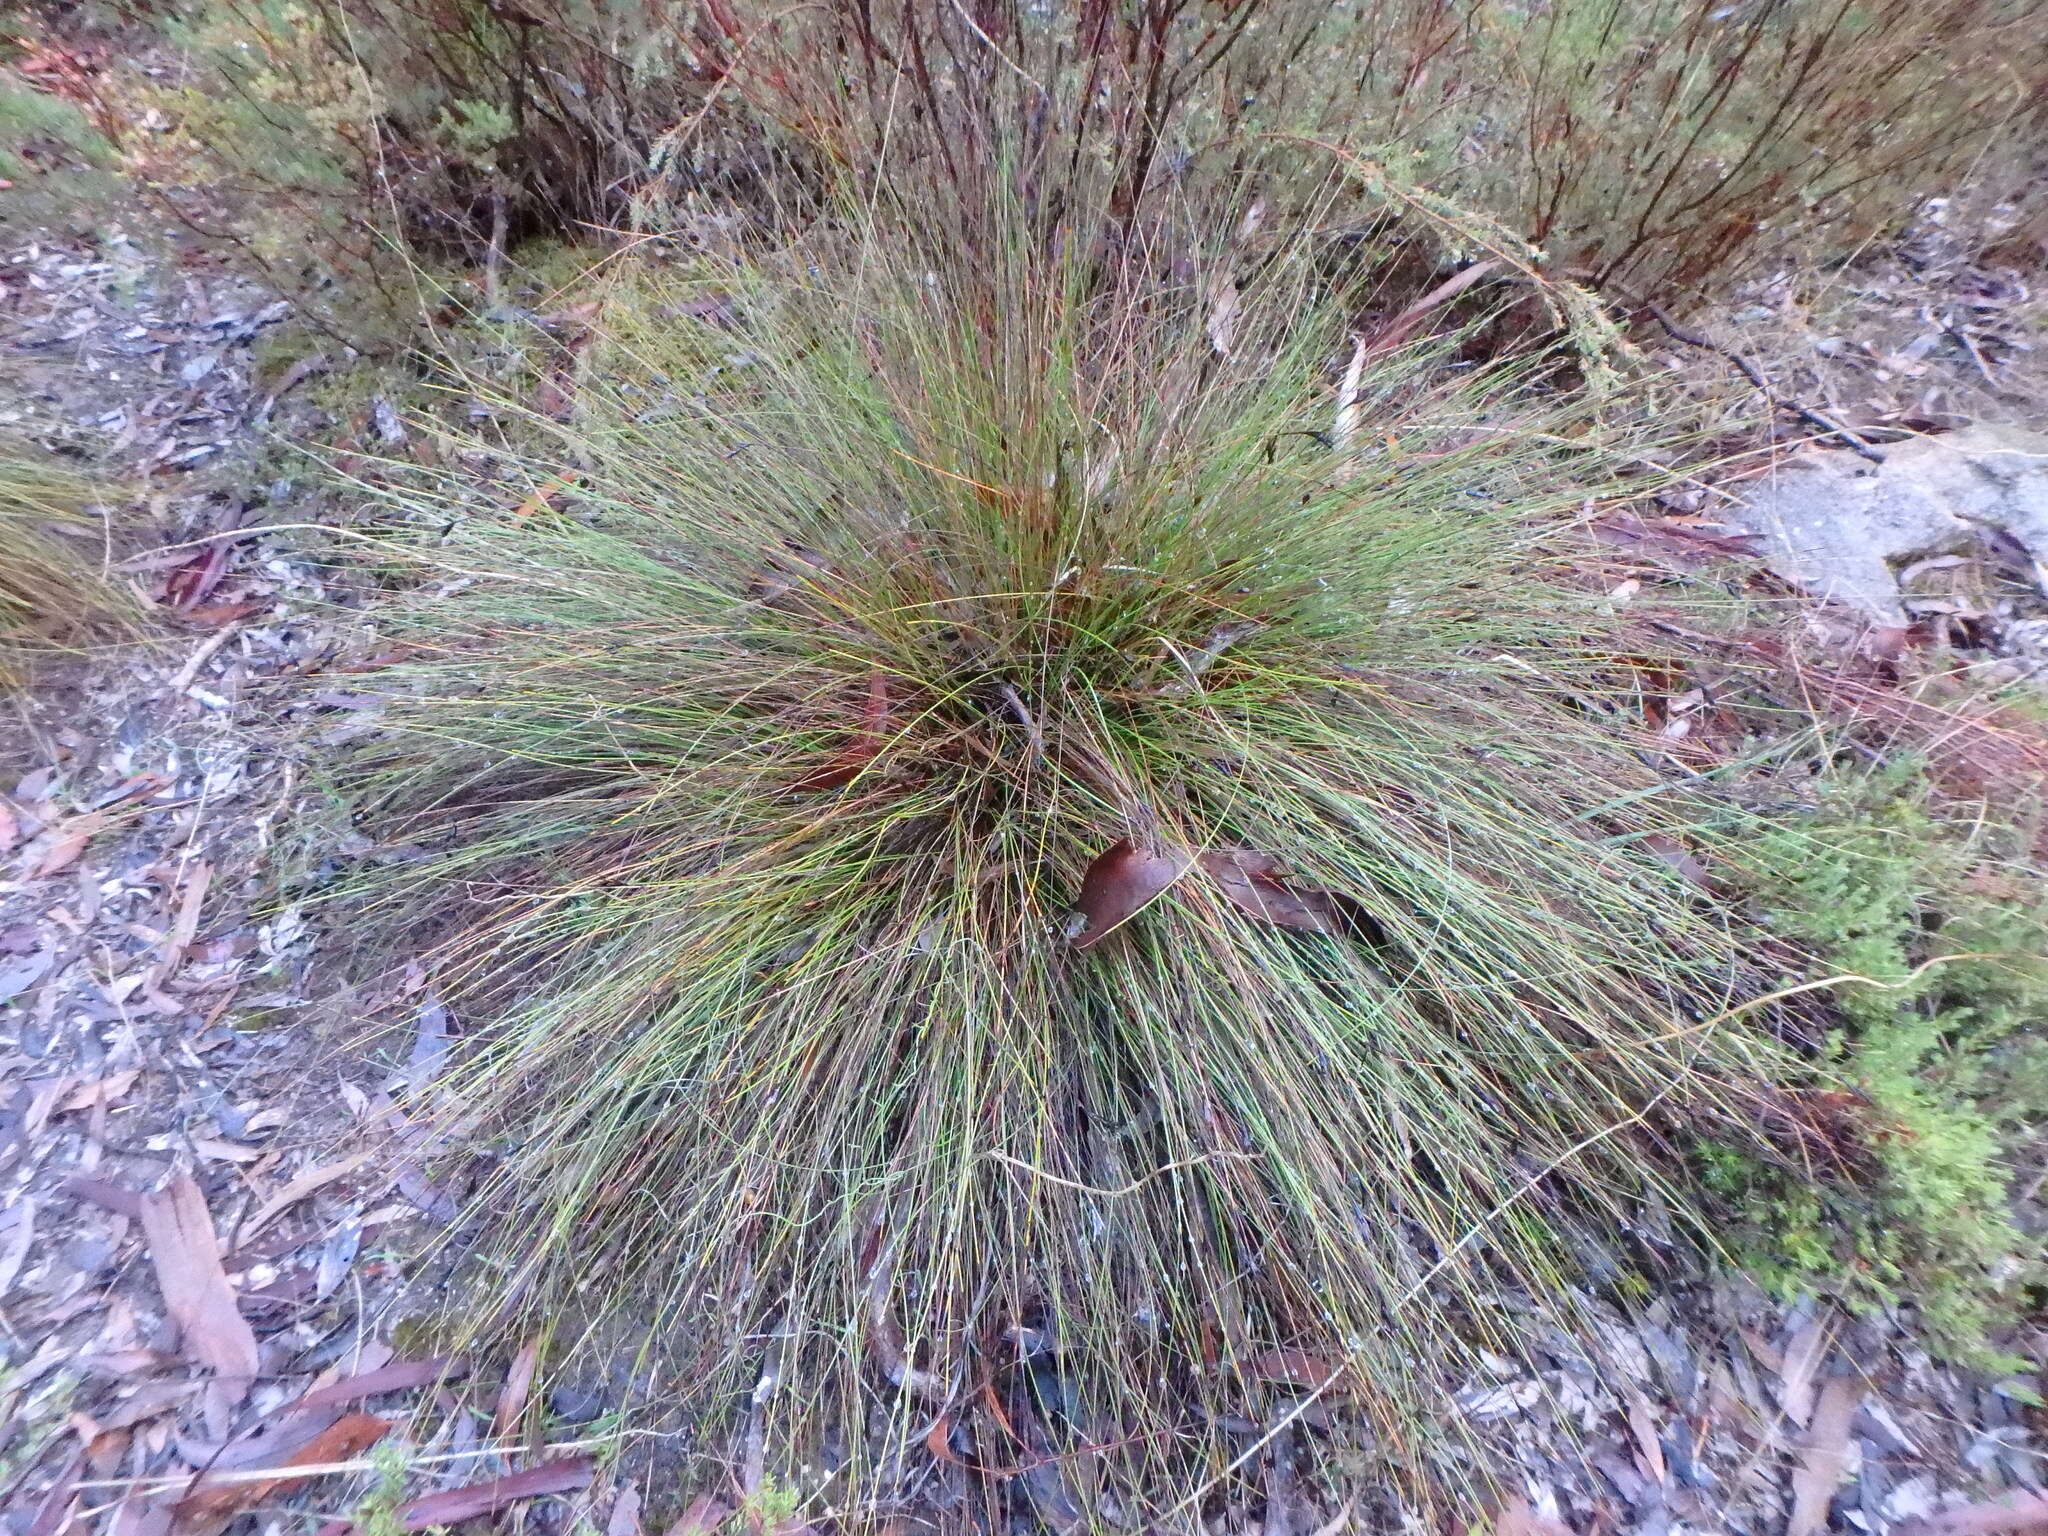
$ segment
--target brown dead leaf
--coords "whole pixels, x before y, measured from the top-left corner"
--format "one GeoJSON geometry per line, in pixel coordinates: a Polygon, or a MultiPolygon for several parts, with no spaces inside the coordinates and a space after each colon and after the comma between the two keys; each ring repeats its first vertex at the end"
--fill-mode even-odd
{"type": "Polygon", "coordinates": [[[518,1352],[508,1369],[505,1381],[494,1409],[492,1424],[493,1433],[500,1437],[509,1437],[515,1430],[527,1404],[540,1360],[542,1341],[534,1339],[525,1344],[518,1352]]]}
{"type": "Polygon", "coordinates": [[[242,1385],[242,1390],[261,1368],[256,1339],[226,1279],[215,1230],[201,1190],[188,1174],[175,1175],[163,1189],[140,1197],[139,1217],[166,1308],[180,1330],[182,1348],[189,1358],[242,1385]]]}
{"type": "Polygon", "coordinates": [[[1814,1406],[1816,1374],[1831,1342],[1832,1327],[1825,1316],[1814,1319],[1798,1331],[1788,1343],[1777,1370],[1777,1396],[1782,1411],[1795,1425],[1807,1426],[1814,1406]]]}
{"type": "Polygon", "coordinates": [[[1589,525],[1589,532],[1603,543],[1640,555],[1665,568],[1692,573],[1727,561],[1759,559],[1761,555],[1759,539],[1753,535],[1721,531],[1695,523],[1669,519],[1648,520],[1626,512],[1612,514],[1589,525]]]}
{"type": "Polygon", "coordinates": [[[1660,1485],[1666,1482],[1668,1470],[1658,1433],[1655,1413],[1649,1400],[1641,1391],[1631,1388],[1628,1395],[1627,1421],[1634,1439],[1637,1464],[1645,1477],[1660,1485]]]}
{"type": "Polygon", "coordinates": [[[89,1201],[119,1215],[135,1220],[141,1219],[143,1196],[136,1191],[100,1180],[74,1174],[64,1179],[60,1186],[67,1192],[89,1201]]]}
{"type": "Polygon", "coordinates": [[[1498,270],[1502,263],[1497,259],[1487,259],[1475,263],[1442,282],[1386,322],[1370,340],[1368,356],[1392,350],[1408,339],[1429,312],[1498,270]]]}
{"type": "Polygon", "coordinates": [[[56,1115],[85,1111],[117,1102],[126,1095],[140,1075],[139,1069],[125,1069],[101,1079],[75,1087],[64,1100],[51,1111],[56,1115]]]}
{"type": "Polygon", "coordinates": [[[0,1214],[0,1301],[4,1301],[10,1292],[34,1241],[37,1204],[33,1197],[23,1196],[0,1214]]]}
{"type": "Polygon", "coordinates": [[[273,1221],[291,1207],[320,1189],[354,1171],[370,1160],[372,1152],[363,1151],[311,1170],[297,1177],[268,1201],[238,1229],[233,1247],[235,1251],[243,1250],[273,1221]]]}
{"type": "MultiPolygon", "coordinates": [[[[565,312],[555,320],[560,332],[556,349],[544,360],[535,391],[535,408],[545,414],[565,421],[573,415],[576,394],[585,368],[583,360],[593,334],[586,320],[565,312]]],[[[580,310],[587,306],[573,306],[580,310]]]]}
{"type": "Polygon", "coordinates": [[[642,1536],[641,1512],[642,1498],[636,1488],[629,1484],[618,1493],[605,1525],[605,1536],[642,1536]]]}
{"type": "Polygon", "coordinates": [[[105,830],[120,807],[161,790],[169,782],[163,775],[151,773],[134,775],[86,809],[47,826],[22,848],[24,878],[42,878],[62,872],[76,863],[94,836],[105,830]]]}
{"type": "Polygon", "coordinates": [[[735,296],[729,293],[713,292],[677,303],[674,307],[675,313],[703,323],[729,327],[737,318],[738,310],[735,296]]]}
{"type": "Polygon", "coordinates": [[[216,540],[178,564],[165,578],[160,599],[162,603],[180,612],[187,612],[203,603],[220,584],[227,573],[237,540],[223,537],[216,540]]]}
{"type": "Polygon", "coordinates": [[[171,1511],[160,1503],[146,1500],[139,1496],[131,1494],[124,1497],[115,1508],[106,1530],[107,1536],[170,1536],[173,1520],[171,1511]]]}
{"type": "Polygon", "coordinates": [[[1517,1496],[1503,1504],[1493,1522],[1494,1536],[1573,1536],[1570,1528],[1559,1521],[1538,1514],[1525,1497],[1517,1496]]]}
{"type": "Polygon", "coordinates": [[[290,1404],[285,1411],[308,1410],[346,1404],[376,1395],[404,1390],[461,1376],[465,1368],[450,1356],[436,1356],[413,1361],[395,1361],[312,1390],[290,1404]]]}
{"type": "Polygon", "coordinates": [[[509,515],[514,524],[525,522],[541,511],[548,510],[559,495],[575,486],[581,477],[579,471],[563,475],[554,476],[524,499],[509,515]]]}
{"type": "Polygon", "coordinates": [[[1341,934],[1347,929],[1336,900],[1328,892],[1290,885],[1279,878],[1279,862],[1270,855],[1250,849],[1208,851],[1199,856],[1200,865],[1233,904],[1252,916],[1282,927],[1323,934],[1341,934]]]}
{"type": "Polygon", "coordinates": [[[254,413],[253,424],[260,425],[267,421],[281,399],[306,380],[329,370],[334,365],[325,352],[316,352],[294,362],[265,396],[254,413]]]}
{"type": "Polygon", "coordinates": [[[24,1536],[56,1536],[70,1525],[77,1496],[77,1485],[85,1468],[85,1457],[81,1452],[67,1464],[43,1498],[35,1507],[35,1512],[26,1527],[24,1536]]]}
{"type": "Polygon", "coordinates": [[[827,763],[800,778],[795,786],[802,790],[826,790],[840,788],[854,780],[880,754],[891,710],[887,675],[877,672],[869,679],[859,727],[827,763]]]}
{"type": "Polygon", "coordinates": [[[78,1074],[64,1073],[51,1078],[34,1080],[29,1085],[29,1101],[22,1114],[20,1136],[25,1141],[32,1140],[78,1086],[78,1074]]]}
{"type": "Polygon", "coordinates": [[[102,810],[76,814],[59,823],[37,839],[43,845],[38,852],[33,842],[30,846],[31,856],[24,872],[27,879],[38,879],[61,873],[76,863],[92,840],[111,820],[110,812],[102,810]]]}
{"type": "Polygon", "coordinates": [[[152,988],[161,986],[172,977],[183,963],[186,952],[196,938],[203,904],[213,873],[211,865],[202,860],[191,864],[184,874],[178,911],[171,927],[160,944],[158,962],[150,976],[149,984],[152,988]]]}
{"type": "Polygon", "coordinates": [[[114,1410],[102,1419],[101,1429],[131,1428],[175,1410],[201,1388],[201,1383],[194,1380],[161,1380],[143,1383],[114,1410]]]}
{"type": "Polygon", "coordinates": [[[405,1390],[461,1373],[442,1359],[392,1361],[387,1346],[366,1343],[359,1359],[369,1367],[358,1374],[320,1381],[298,1398],[271,1411],[235,1439],[217,1444],[179,1439],[179,1450],[186,1462],[208,1476],[223,1472],[280,1467],[342,1419],[344,1407],[375,1395],[405,1390]]]}
{"type": "Polygon", "coordinates": [[[1194,859],[1183,850],[1146,847],[1128,838],[1113,845],[1093,861],[1085,873],[1076,905],[1086,924],[1075,938],[1076,949],[1086,950],[1117,929],[1179,880],[1193,867],[1194,859]]]}
{"type": "Polygon", "coordinates": [[[1335,1362],[1299,1349],[1283,1348],[1264,1351],[1251,1359],[1245,1367],[1249,1374],[1264,1380],[1285,1382],[1323,1393],[1344,1376],[1348,1368],[1344,1362],[1335,1362]]]}
{"type": "Polygon", "coordinates": [[[1652,833],[1642,839],[1643,848],[1655,858],[1678,874],[1689,884],[1700,890],[1711,892],[1712,886],[1705,865],[1686,845],[1675,838],[1661,833],[1652,833]]]}
{"type": "Polygon", "coordinates": [[[245,1512],[322,1474],[314,1471],[295,1471],[350,1460],[379,1442],[390,1429],[389,1421],[364,1413],[352,1413],[338,1419],[284,1457],[274,1469],[276,1476],[230,1480],[221,1477],[196,1479],[173,1509],[176,1529],[183,1532],[213,1531],[245,1512]]]}
{"type": "Polygon", "coordinates": [[[1233,349],[1242,304],[1238,286],[1226,277],[1213,284],[1205,329],[1208,338],[1218,357],[1227,357],[1233,349]]]}
{"type": "Polygon", "coordinates": [[[69,1423],[80,1439],[87,1464],[96,1478],[114,1477],[131,1444],[132,1432],[127,1426],[103,1426],[84,1414],[73,1414],[69,1423]]]}
{"type": "Polygon", "coordinates": [[[1947,1511],[1893,1526],[1893,1536],[1998,1536],[2007,1532],[2034,1532],[2048,1529],[2048,1493],[2022,1491],[1999,1500],[1947,1511]]]}
{"type": "Polygon", "coordinates": [[[268,601],[251,599],[205,605],[180,612],[178,617],[188,624],[199,626],[223,627],[263,611],[271,605],[268,601]]]}
{"type": "Polygon", "coordinates": [[[1787,1522],[1785,1536],[1817,1536],[1827,1528],[1831,1503],[1847,1472],[1850,1425],[1865,1393],[1859,1379],[1846,1375],[1833,1375],[1822,1385],[1815,1404],[1810,1425],[1791,1476],[1792,1510],[1787,1522]]]}
{"type": "Polygon", "coordinates": [[[700,1494],[689,1503],[680,1517],[664,1531],[663,1536],[712,1536],[732,1513],[732,1507],[710,1494],[700,1494]]]}
{"type": "Polygon", "coordinates": [[[594,1463],[589,1455],[576,1455],[547,1462],[525,1471],[428,1495],[399,1506],[395,1513],[400,1529],[415,1532],[491,1515],[511,1504],[527,1499],[582,1489],[591,1481],[594,1463]]]}

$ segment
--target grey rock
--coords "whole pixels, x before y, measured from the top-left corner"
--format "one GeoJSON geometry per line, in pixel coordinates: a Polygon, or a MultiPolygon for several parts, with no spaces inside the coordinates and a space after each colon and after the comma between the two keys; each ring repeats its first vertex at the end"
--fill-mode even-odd
{"type": "Polygon", "coordinates": [[[572,1383],[549,1390],[546,1400],[549,1411],[558,1422],[571,1425],[588,1423],[598,1418],[605,1411],[606,1401],[602,1392],[590,1386],[572,1383]]]}
{"type": "Polygon", "coordinates": [[[2002,532],[2026,552],[2036,584],[2048,595],[2048,433],[1982,424],[1886,446],[1882,465],[1836,449],[1798,452],[1747,491],[1746,503],[1723,514],[1728,524],[1761,537],[1770,569],[1817,597],[1855,607],[1883,624],[1907,624],[1896,574],[1897,567],[1923,557],[1972,551],[1987,531],[2002,532]]]}

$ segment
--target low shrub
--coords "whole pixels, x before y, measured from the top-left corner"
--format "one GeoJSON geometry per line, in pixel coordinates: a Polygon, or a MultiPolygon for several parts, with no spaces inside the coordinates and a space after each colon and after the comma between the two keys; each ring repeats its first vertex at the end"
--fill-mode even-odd
{"type": "MultiPolygon", "coordinates": [[[[400,258],[496,260],[525,239],[566,233],[591,240],[619,232],[657,137],[697,111],[713,78],[691,61],[688,9],[669,0],[535,0],[528,6],[470,0],[204,0],[166,27],[187,68],[183,85],[163,96],[210,209],[246,227],[268,261],[406,288],[400,258]]],[[[751,146],[713,132],[704,136],[701,156],[673,156],[666,165],[675,191],[691,166],[720,186],[749,183],[751,146]]]]}
{"type": "Polygon", "coordinates": [[[2038,136],[2048,45],[2022,0],[1888,0],[1853,7],[1826,0],[1566,0],[1531,11],[1503,1],[1381,0],[1360,9],[1257,0],[1222,11],[1155,0],[1061,8],[827,4],[791,7],[656,0],[204,0],[174,30],[194,73],[170,106],[230,207],[294,208],[261,232],[284,264],[346,260],[374,273],[395,240],[437,260],[457,252],[492,261],[527,235],[566,232],[603,239],[646,225],[695,237],[771,206],[801,221],[821,212],[812,194],[834,166],[871,161],[890,112],[955,117],[960,98],[1005,82],[1044,93],[1005,91],[1027,125],[1053,107],[1091,120],[1090,154],[1120,157],[1140,183],[1206,173],[1260,132],[1303,133],[1376,158],[1548,251],[1553,269],[1628,296],[1675,300],[1724,286],[1766,262],[1846,252],[2038,136]]]}
{"type": "Polygon", "coordinates": [[[2048,1113],[2048,899],[2025,831],[1998,825],[1942,799],[1916,762],[1904,757],[1886,768],[1838,771],[1821,785],[1808,822],[1773,827],[1757,843],[1756,895],[1770,928],[1808,947],[1813,974],[1865,977],[1834,992],[1840,1023],[1827,1046],[1828,1064],[1855,1103],[1855,1138],[1867,1177],[1856,1193],[1756,1166],[1744,1156],[1710,1159],[1714,1177],[1744,1203],[1743,1254],[1753,1268],[1785,1289],[1824,1288],[1860,1305],[1910,1303],[1921,1312],[1931,1339],[1965,1356],[1982,1356],[2040,1278],[2037,1241],[2016,1228],[2010,1207],[2013,1151],[2036,1141],[2048,1113]]]}
{"type": "Polygon", "coordinates": [[[1839,257],[1901,226],[1924,199],[2005,169],[2016,129],[2038,141],[2042,124],[2029,115],[2048,81],[2048,50],[2028,5],[1986,0],[1884,0],[1863,6],[1804,0],[1726,5],[1722,0],[1570,0],[1540,7],[1392,0],[1408,43],[1380,66],[1389,138],[1410,144],[1447,193],[1490,210],[1549,254],[1555,267],[1618,297],[1684,299],[1722,288],[1762,265],[1839,257]]]}

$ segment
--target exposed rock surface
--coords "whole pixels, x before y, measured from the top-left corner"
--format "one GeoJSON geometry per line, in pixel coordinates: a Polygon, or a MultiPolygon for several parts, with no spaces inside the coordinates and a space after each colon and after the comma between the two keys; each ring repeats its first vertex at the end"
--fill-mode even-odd
{"type": "Polygon", "coordinates": [[[2048,433],[1982,424],[1886,446],[1882,465],[1841,450],[1816,450],[1795,455],[1747,491],[1746,502],[1725,514],[1726,521],[1761,537],[1772,570],[1817,597],[1855,607],[1884,625],[1906,625],[1898,574],[1904,564],[1924,558],[1967,553],[1994,539],[2008,541],[2007,552],[2026,560],[2035,583],[2048,595],[2048,433]]]}

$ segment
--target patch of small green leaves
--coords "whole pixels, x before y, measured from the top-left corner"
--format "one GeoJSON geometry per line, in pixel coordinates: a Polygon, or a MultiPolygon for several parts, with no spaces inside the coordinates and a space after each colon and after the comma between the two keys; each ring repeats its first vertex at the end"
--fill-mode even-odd
{"type": "Polygon", "coordinates": [[[1838,1022],[1824,1045],[1825,1067],[1861,1096],[1862,1145],[1851,1152],[1869,1169],[1867,1182],[1815,1182],[1725,1149],[1706,1153],[1702,1172],[1742,1213],[1738,1248],[1761,1277],[1788,1291],[1823,1286],[1853,1303],[1915,1305],[1937,1341],[1960,1354],[1982,1353],[2040,1266],[2009,1210],[2010,1152],[2048,1118],[2048,901],[2039,872],[2027,860],[2025,833],[1944,809],[1914,762],[1901,761],[1879,769],[1841,772],[1824,783],[1809,821],[1768,831],[1758,846],[1756,898],[1773,929],[1812,951],[1814,976],[1852,975],[1835,993],[1838,1022]]]}

